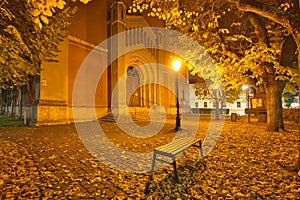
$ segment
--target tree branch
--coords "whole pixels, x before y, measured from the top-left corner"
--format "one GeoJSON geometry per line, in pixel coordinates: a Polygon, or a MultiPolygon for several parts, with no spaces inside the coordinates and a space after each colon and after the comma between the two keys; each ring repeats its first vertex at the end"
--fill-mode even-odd
{"type": "Polygon", "coordinates": [[[0,4],[0,9],[4,4],[5,2],[6,4],[6,0],[3,0],[0,4]]]}
{"type": "Polygon", "coordinates": [[[280,65],[284,66],[291,67],[291,66],[293,62],[293,56],[294,56],[297,49],[297,46],[295,41],[291,34],[284,39],[284,40],[282,44],[281,49],[280,65]]]}
{"type": "Polygon", "coordinates": [[[263,23],[262,19],[255,13],[251,12],[248,13],[248,18],[250,22],[254,28],[255,30],[255,34],[257,35],[259,44],[262,46],[267,45],[265,46],[270,47],[270,41],[268,36],[268,32],[264,24],[263,23]]]}
{"type": "Polygon", "coordinates": [[[239,56],[235,53],[226,49],[225,45],[223,43],[221,44],[222,50],[222,52],[221,53],[233,59],[238,60],[239,58],[239,56]]]}
{"type": "Polygon", "coordinates": [[[238,0],[240,1],[232,0],[226,0],[229,2],[235,4],[238,8],[239,10],[247,12],[253,12],[261,16],[269,19],[283,26],[284,27],[291,33],[293,32],[293,24],[291,19],[296,16],[289,13],[273,7],[268,6],[256,1],[257,0],[238,0]]]}

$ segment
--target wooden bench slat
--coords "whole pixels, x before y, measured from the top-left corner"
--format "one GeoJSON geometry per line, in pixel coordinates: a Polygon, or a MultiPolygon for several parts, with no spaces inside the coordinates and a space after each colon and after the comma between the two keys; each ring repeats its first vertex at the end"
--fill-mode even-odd
{"type": "Polygon", "coordinates": [[[180,144],[177,145],[179,146],[175,146],[175,145],[171,147],[160,149],[157,151],[162,151],[170,153],[172,152],[176,154],[177,151],[178,153],[189,147],[191,145],[184,143],[180,144]]]}
{"type": "Polygon", "coordinates": [[[178,149],[182,147],[180,146],[183,146],[188,143],[184,141],[179,141],[177,142],[170,143],[170,145],[162,147],[162,148],[155,149],[155,150],[162,151],[167,151],[173,149],[178,149]]]}
{"type": "Polygon", "coordinates": [[[166,152],[173,154],[178,154],[184,151],[192,145],[184,144],[186,145],[180,146],[182,147],[175,149],[177,148],[170,149],[166,152]]]}
{"type": "Polygon", "coordinates": [[[198,142],[202,139],[196,139],[196,140],[189,138],[183,138],[176,140],[171,142],[171,143],[161,146],[155,149],[155,150],[159,150],[170,147],[177,146],[178,146],[183,143],[193,143],[193,144],[198,142]]]}
{"type": "Polygon", "coordinates": [[[195,145],[195,143],[197,143],[201,140],[192,140],[188,139],[190,140],[180,140],[169,143],[169,145],[165,145],[161,147],[155,149],[155,151],[160,151],[166,152],[172,154],[178,154],[183,151],[190,147],[191,146],[195,145]]]}
{"type": "Polygon", "coordinates": [[[154,149],[154,156],[152,162],[152,166],[151,170],[153,171],[155,166],[155,160],[166,163],[171,163],[156,157],[158,154],[164,156],[168,157],[172,159],[172,164],[174,168],[174,173],[177,180],[178,178],[176,167],[176,157],[178,154],[183,152],[191,146],[201,147],[200,148],[200,153],[201,157],[203,156],[202,153],[202,148],[201,139],[199,138],[196,139],[187,137],[185,138],[181,138],[171,142],[171,143],[158,147],[154,149]],[[199,143],[198,144],[198,145],[195,144],[199,143]]]}

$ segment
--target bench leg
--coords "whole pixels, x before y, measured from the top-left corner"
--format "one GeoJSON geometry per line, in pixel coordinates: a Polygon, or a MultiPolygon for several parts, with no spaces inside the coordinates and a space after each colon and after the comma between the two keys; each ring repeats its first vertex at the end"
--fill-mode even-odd
{"type": "Polygon", "coordinates": [[[153,172],[155,167],[156,155],[156,151],[154,151],[153,160],[152,161],[151,172],[153,172]]]}
{"type": "Polygon", "coordinates": [[[172,166],[173,164],[174,171],[175,181],[178,182],[178,176],[176,164],[176,158],[175,157],[171,158],[173,159],[172,166]]]}
{"type": "Polygon", "coordinates": [[[203,157],[202,144],[201,139],[199,142],[200,150],[200,152],[199,152],[202,159],[203,157]]]}

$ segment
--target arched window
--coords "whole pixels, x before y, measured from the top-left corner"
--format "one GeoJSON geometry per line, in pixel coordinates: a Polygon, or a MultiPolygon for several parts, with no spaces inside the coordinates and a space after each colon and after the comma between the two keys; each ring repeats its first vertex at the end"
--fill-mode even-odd
{"type": "Polygon", "coordinates": [[[126,101],[129,107],[139,107],[140,105],[140,79],[138,70],[132,66],[129,66],[127,69],[126,89],[126,101]]]}

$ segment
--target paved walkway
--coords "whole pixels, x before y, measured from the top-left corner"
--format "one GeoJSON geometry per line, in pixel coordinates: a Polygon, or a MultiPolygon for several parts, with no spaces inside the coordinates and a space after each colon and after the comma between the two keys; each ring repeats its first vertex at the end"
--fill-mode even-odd
{"type": "MultiPolygon", "coordinates": [[[[31,198],[84,198],[109,199],[117,196],[121,199],[129,197],[133,199],[140,198],[144,196],[145,187],[149,177],[149,173],[128,173],[111,168],[103,164],[93,157],[83,144],[77,133],[75,125],[60,125],[58,126],[43,126],[36,128],[25,127],[19,128],[0,128],[0,165],[1,169],[0,174],[1,179],[0,182],[0,199],[31,198]]],[[[138,153],[141,152],[152,152],[155,147],[170,142],[176,133],[173,131],[174,125],[173,120],[166,123],[162,131],[154,137],[142,138],[132,137],[123,133],[118,127],[116,123],[106,122],[100,122],[101,127],[106,135],[115,145],[124,150],[138,153]]],[[[87,133],[91,133],[93,125],[85,122],[83,125],[87,133]]],[[[172,173],[171,168],[166,167],[163,172],[172,173]]],[[[143,126],[147,125],[149,122],[136,122],[143,126]]],[[[127,162],[131,162],[129,158],[127,162]]]]}
{"type": "MultiPolygon", "coordinates": [[[[168,181],[167,177],[172,175],[172,166],[163,167],[152,174],[155,182],[150,182],[150,173],[133,173],[115,169],[103,164],[109,162],[106,157],[102,158],[97,152],[90,153],[83,144],[74,125],[62,125],[58,126],[44,126],[36,128],[25,127],[17,128],[0,128],[0,199],[129,199],[147,199],[147,192],[154,192],[156,197],[167,197],[170,185],[161,180],[168,181]],[[160,189],[155,191],[155,187],[160,189]]],[[[211,189],[209,180],[220,181],[230,180],[236,176],[233,181],[240,182],[235,186],[217,183],[227,188],[217,194],[226,196],[230,190],[244,184],[253,184],[253,188],[244,187],[238,188],[242,195],[251,195],[256,198],[260,197],[254,186],[259,183],[253,181],[252,177],[256,176],[259,170],[268,170],[267,174],[259,174],[257,180],[264,176],[271,181],[259,186],[269,190],[271,195],[282,197],[290,192],[293,197],[300,193],[299,179],[293,172],[285,171],[278,163],[280,162],[291,165],[295,156],[295,149],[297,145],[297,132],[287,132],[276,134],[265,134],[260,131],[263,125],[247,124],[243,122],[234,123],[227,120],[228,126],[220,139],[221,143],[217,147],[214,153],[206,158],[207,166],[213,165],[204,169],[198,159],[196,150],[192,149],[183,158],[179,158],[179,167],[185,166],[191,170],[195,167],[202,172],[191,175],[179,168],[180,177],[184,183],[189,183],[188,176],[198,179],[190,186],[171,185],[175,191],[185,194],[184,189],[190,196],[195,196],[195,192],[208,197],[218,191],[211,189]],[[259,156],[269,156],[269,152],[274,158],[263,162],[259,159],[265,160],[269,158],[259,156]],[[249,170],[247,174],[235,171],[243,168],[249,170]],[[224,169],[228,169],[226,173],[222,173],[224,169]],[[246,163],[240,161],[243,157],[246,163]],[[283,171],[278,174],[278,169],[283,171]],[[270,144],[275,144],[273,148],[270,144]],[[242,154],[243,150],[247,153],[242,154]],[[265,137],[269,139],[260,139],[265,137]],[[252,182],[248,182],[251,178],[252,182]]],[[[168,143],[175,136],[174,127],[174,120],[167,120],[167,122],[159,133],[152,137],[143,138],[133,137],[123,133],[116,123],[100,122],[106,137],[116,146],[126,152],[141,153],[152,152],[155,147],[168,143]]],[[[88,122],[81,125],[87,134],[86,141],[92,141],[96,127],[88,122]]],[[[200,122],[198,136],[203,137],[209,124],[209,118],[200,122]]],[[[125,160],[121,165],[136,163],[138,167],[144,163],[137,161],[127,162],[131,159],[121,152],[120,157],[124,156],[125,160]]],[[[190,130],[185,129],[180,134],[189,134],[195,122],[189,121],[190,130]]],[[[108,153],[114,152],[104,142],[101,149],[106,149],[108,153]]],[[[148,122],[137,122],[144,127],[148,122]]]]}

